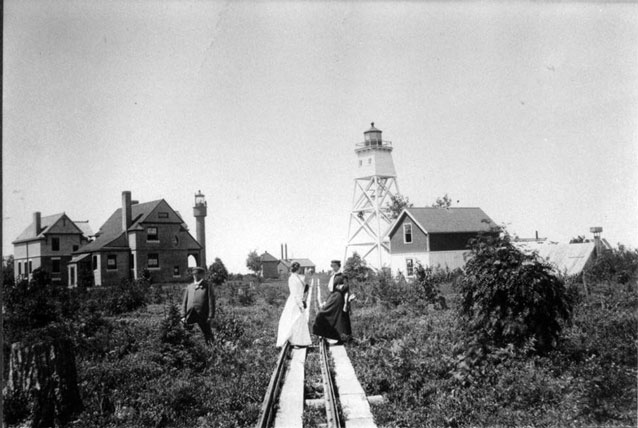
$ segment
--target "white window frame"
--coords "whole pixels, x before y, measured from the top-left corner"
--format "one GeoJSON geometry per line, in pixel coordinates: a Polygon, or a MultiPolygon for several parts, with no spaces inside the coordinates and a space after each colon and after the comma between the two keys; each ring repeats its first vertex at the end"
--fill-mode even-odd
{"type": "Polygon", "coordinates": [[[413,237],[413,231],[412,224],[410,223],[407,223],[403,224],[403,240],[404,244],[411,244],[414,242],[413,237]],[[410,239],[408,242],[406,238],[407,236],[406,231],[409,226],[409,233],[410,239]]]}
{"type": "Polygon", "coordinates": [[[152,270],[159,270],[160,268],[160,262],[159,253],[149,253],[147,257],[147,269],[152,270]],[[151,255],[156,256],[155,260],[157,261],[157,265],[156,266],[152,266],[150,265],[151,255]]]}
{"type": "Polygon", "coordinates": [[[115,254],[107,254],[106,270],[109,271],[116,271],[117,269],[117,255],[115,254]],[[109,259],[112,257],[114,261],[115,262],[113,267],[109,266],[109,259]]]}
{"type": "Polygon", "coordinates": [[[410,277],[413,276],[414,276],[414,259],[412,258],[407,258],[405,259],[406,271],[406,276],[410,277]]]}
{"type": "Polygon", "coordinates": [[[156,226],[150,226],[146,228],[147,236],[147,242],[159,242],[159,228],[156,226]],[[155,239],[150,238],[151,234],[149,232],[150,229],[154,229],[155,231],[155,239]]]}

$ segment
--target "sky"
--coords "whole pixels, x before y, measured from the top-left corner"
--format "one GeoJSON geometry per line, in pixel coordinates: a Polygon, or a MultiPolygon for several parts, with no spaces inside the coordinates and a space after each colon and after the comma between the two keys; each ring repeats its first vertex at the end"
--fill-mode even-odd
{"type": "Polygon", "coordinates": [[[391,143],[399,190],[416,206],[428,206],[447,193],[457,206],[480,207],[496,222],[522,238],[538,235],[563,243],[600,225],[609,243],[638,247],[638,5],[608,2],[463,2],[155,1],[5,1],[3,45],[3,254],[13,254],[12,241],[29,225],[36,210],[45,215],[66,212],[73,220],[88,220],[95,232],[121,204],[121,192],[128,189],[140,203],[163,198],[181,214],[194,235],[193,196],[200,189],[207,199],[206,237],[208,262],[219,256],[231,272],[246,272],[245,258],[252,249],[280,257],[280,244],[287,243],[289,257],[312,259],[320,270],[344,254],[355,178],[355,146],[373,121],[391,143]]]}

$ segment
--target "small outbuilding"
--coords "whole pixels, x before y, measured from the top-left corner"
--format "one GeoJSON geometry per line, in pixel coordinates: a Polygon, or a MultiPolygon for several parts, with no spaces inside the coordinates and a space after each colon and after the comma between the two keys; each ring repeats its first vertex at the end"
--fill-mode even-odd
{"type": "Polygon", "coordinates": [[[262,275],[264,279],[273,279],[279,277],[278,266],[280,261],[272,255],[266,251],[260,257],[262,275]]]}

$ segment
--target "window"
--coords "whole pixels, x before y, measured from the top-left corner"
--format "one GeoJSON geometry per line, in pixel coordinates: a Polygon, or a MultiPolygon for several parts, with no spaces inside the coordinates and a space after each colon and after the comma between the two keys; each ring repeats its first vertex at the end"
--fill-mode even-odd
{"type": "Polygon", "coordinates": [[[368,164],[370,165],[372,161],[372,159],[370,158],[368,158],[368,164]]]}
{"type": "Polygon", "coordinates": [[[408,223],[403,225],[404,237],[404,243],[412,243],[412,225],[408,223]]]}
{"type": "Polygon", "coordinates": [[[72,247],[72,251],[77,251],[79,247],[78,245],[73,245],[72,247]]]}
{"type": "Polygon", "coordinates": [[[411,259],[406,259],[406,270],[407,276],[413,276],[414,274],[414,266],[413,259],[409,258],[411,259]]]}
{"type": "Polygon", "coordinates": [[[167,212],[158,212],[158,218],[166,219],[169,218],[169,213],[167,212]]]}
{"type": "Polygon", "coordinates": [[[361,160],[359,160],[359,167],[361,167],[363,163],[363,161],[361,160]]]}
{"type": "Polygon", "coordinates": [[[98,268],[98,257],[97,255],[93,255],[92,260],[92,266],[93,270],[97,270],[98,268]]]}
{"type": "Polygon", "coordinates": [[[22,262],[18,262],[18,275],[22,275],[22,262]]]}
{"type": "Polygon", "coordinates": [[[176,266],[174,266],[173,272],[173,276],[178,277],[180,276],[180,268],[177,264],[176,266]]]}
{"type": "Polygon", "coordinates": [[[156,227],[148,227],[147,230],[147,241],[159,241],[158,232],[158,228],[156,227]]]}
{"type": "Polygon", "coordinates": [[[52,273],[55,274],[59,274],[61,271],[61,263],[60,259],[53,259],[51,260],[52,264],[52,273]]]}
{"type": "Polygon", "coordinates": [[[74,286],[75,284],[75,269],[72,265],[69,269],[70,283],[71,286],[74,286]]]}
{"type": "Polygon", "coordinates": [[[113,254],[109,254],[108,256],[107,254],[107,270],[117,270],[117,256],[113,254]]]}
{"type": "Polygon", "coordinates": [[[159,255],[156,253],[150,253],[152,254],[148,254],[147,268],[151,269],[158,269],[159,267],[159,255]]]}
{"type": "Polygon", "coordinates": [[[28,273],[31,274],[32,272],[32,261],[29,261],[28,264],[28,273]]]}
{"type": "Polygon", "coordinates": [[[52,237],[52,251],[59,251],[60,249],[60,241],[59,237],[52,237]]]}

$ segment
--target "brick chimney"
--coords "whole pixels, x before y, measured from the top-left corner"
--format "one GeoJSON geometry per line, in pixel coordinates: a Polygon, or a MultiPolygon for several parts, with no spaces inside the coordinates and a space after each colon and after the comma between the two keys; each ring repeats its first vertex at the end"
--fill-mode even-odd
{"type": "Polygon", "coordinates": [[[34,212],[33,215],[33,220],[35,231],[35,235],[37,236],[41,231],[42,230],[41,225],[41,213],[39,212],[34,212]]]}
{"type": "Polygon", "coordinates": [[[131,225],[132,220],[131,197],[131,191],[122,191],[122,228],[125,233],[131,225]]]}

